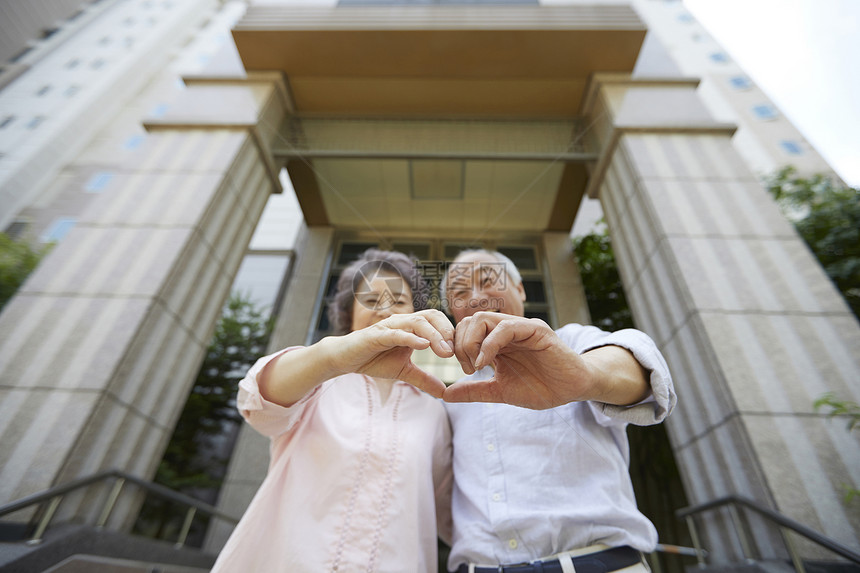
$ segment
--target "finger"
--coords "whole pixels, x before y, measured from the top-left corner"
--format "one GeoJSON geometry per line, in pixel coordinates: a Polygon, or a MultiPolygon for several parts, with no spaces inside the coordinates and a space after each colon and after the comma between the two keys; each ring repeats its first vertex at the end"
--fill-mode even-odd
{"type": "Polygon", "coordinates": [[[446,341],[446,333],[450,336],[450,328],[447,333],[444,330],[445,323],[450,326],[450,321],[440,313],[444,323],[439,320],[440,317],[422,311],[418,313],[393,315],[381,322],[386,328],[411,332],[424,339],[428,340],[434,353],[443,358],[451,357],[454,352],[450,342],[446,341]]]}
{"type": "Polygon", "coordinates": [[[446,386],[440,379],[424,371],[416,366],[410,361],[398,375],[398,379],[408,383],[436,398],[441,398],[445,392],[446,386]]]}
{"type": "Polygon", "coordinates": [[[425,337],[431,341],[431,346],[434,352],[439,356],[443,358],[448,358],[454,355],[454,328],[449,319],[440,311],[433,309],[428,309],[415,314],[426,322],[433,330],[429,330],[419,323],[417,333],[425,337]]]}
{"type": "Polygon", "coordinates": [[[475,358],[475,367],[479,369],[485,365],[491,363],[496,357],[500,349],[517,339],[519,334],[517,326],[518,321],[502,321],[482,339],[480,349],[475,358]]]}
{"type": "Polygon", "coordinates": [[[388,328],[384,329],[379,329],[375,331],[374,343],[383,349],[399,347],[407,347],[416,350],[422,350],[431,345],[429,340],[419,335],[409,331],[393,328],[388,328]]]}
{"type": "Polygon", "coordinates": [[[428,309],[418,313],[427,319],[442,336],[445,342],[451,347],[452,352],[446,356],[449,356],[453,355],[454,339],[455,329],[449,318],[445,314],[438,310],[432,309],[428,309]]]}
{"type": "Polygon", "coordinates": [[[479,350],[480,343],[474,343],[475,335],[472,329],[474,322],[471,317],[466,317],[457,324],[455,332],[455,338],[454,351],[463,371],[467,374],[472,374],[476,371],[474,367],[473,360],[479,350]]]}
{"type": "MultiPolygon", "coordinates": [[[[502,320],[483,339],[481,349],[475,360],[475,367],[479,368],[492,363],[503,348],[511,344],[527,342],[531,340],[538,344],[543,340],[542,331],[547,325],[539,321],[519,317],[502,320]]],[[[536,345],[533,349],[537,349],[536,345]]]]}
{"type": "Polygon", "coordinates": [[[458,324],[457,331],[458,336],[455,341],[455,345],[469,364],[473,372],[490,362],[484,361],[479,365],[476,361],[481,351],[484,340],[493,329],[508,316],[492,312],[478,312],[470,317],[469,323],[461,328],[458,324]]]}
{"type": "Polygon", "coordinates": [[[432,314],[422,314],[413,317],[404,328],[411,328],[414,333],[428,340],[431,344],[431,348],[436,355],[443,358],[447,358],[454,355],[453,344],[453,330],[448,319],[439,313],[442,316],[435,316],[432,314]],[[441,318],[445,322],[440,321],[441,318]],[[449,328],[445,328],[446,324],[449,328]]]}
{"type": "Polygon", "coordinates": [[[477,381],[467,380],[457,382],[446,388],[441,398],[447,402],[484,402],[499,403],[503,402],[499,388],[494,377],[490,379],[477,381]]]}

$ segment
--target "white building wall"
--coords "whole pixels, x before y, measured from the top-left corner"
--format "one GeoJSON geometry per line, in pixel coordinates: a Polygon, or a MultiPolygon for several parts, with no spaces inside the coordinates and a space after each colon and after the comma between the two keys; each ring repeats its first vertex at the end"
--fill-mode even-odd
{"type": "Polygon", "coordinates": [[[717,120],[738,124],[738,130],[732,143],[753,173],[761,177],[767,176],[787,165],[794,165],[802,175],[824,173],[837,177],[833,170],[790,121],[782,114],[771,100],[730,56],[686,8],[680,0],[632,0],[632,4],[676,64],[683,75],[702,78],[698,94],[717,120]],[[776,114],[769,118],[756,110],[764,111],[770,107],[776,114]]]}

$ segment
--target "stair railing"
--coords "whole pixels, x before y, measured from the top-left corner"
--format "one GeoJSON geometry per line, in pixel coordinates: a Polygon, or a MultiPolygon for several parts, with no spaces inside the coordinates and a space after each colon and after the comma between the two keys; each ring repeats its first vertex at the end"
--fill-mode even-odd
{"type": "Polygon", "coordinates": [[[20,510],[47,502],[48,505],[38,522],[32,536],[26,542],[32,545],[39,544],[64,496],[70,493],[111,479],[115,480],[97,520],[95,526],[101,529],[105,526],[124,486],[128,482],[154,495],[188,508],[181,528],[174,546],[180,548],[184,546],[194,518],[197,513],[226,521],[235,525],[239,520],[224,513],[213,506],[163,486],[115,469],[100,472],[87,477],[79,478],[7,504],[0,506],[0,517],[20,510]]]}
{"type": "Polygon", "coordinates": [[[737,495],[730,495],[676,511],[676,516],[686,521],[696,553],[699,567],[705,568],[705,554],[697,533],[694,516],[707,511],[727,506],[745,559],[752,560],[752,552],[748,537],[741,523],[737,509],[739,506],[751,510],[779,526],[795,570],[799,573],[805,573],[805,567],[800,556],[789,535],[792,531],[813,542],[854,563],[860,564],[860,553],[756,501],[737,495]]]}

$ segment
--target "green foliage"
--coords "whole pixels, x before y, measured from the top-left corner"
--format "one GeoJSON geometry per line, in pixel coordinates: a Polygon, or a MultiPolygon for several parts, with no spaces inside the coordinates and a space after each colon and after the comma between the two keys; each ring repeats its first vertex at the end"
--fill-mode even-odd
{"type": "MultiPolygon", "coordinates": [[[[838,417],[843,417],[847,419],[847,428],[850,431],[860,426],[860,407],[857,403],[837,398],[832,392],[828,392],[817,399],[813,404],[816,411],[825,408],[829,409],[827,415],[829,418],[838,417]]],[[[849,503],[854,499],[860,496],[860,490],[847,484],[841,484],[845,493],[843,498],[845,503],[849,503]]]]}
{"type": "Polygon", "coordinates": [[[816,175],[810,178],[799,178],[794,167],[785,167],[766,181],[769,191],[818,259],[828,275],[843,295],[856,316],[860,317],[860,189],[839,186],[823,175],[816,175]]]}
{"type": "MultiPolygon", "coordinates": [[[[819,261],[827,274],[844,297],[854,314],[860,318],[860,189],[836,185],[828,178],[820,174],[807,178],[798,177],[794,167],[785,167],[766,180],[768,190],[819,261]]],[[[860,426],[860,405],[838,398],[828,391],[813,403],[816,411],[826,408],[828,417],[846,418],[849,432],[860,426]]],[[[859,495],[860,490],[843,484],[846,504],[859,495]]]]}
{"type": "Polygon", "coordinates": [[[0,233],[0,311],[13,296],[53,245],[49,244],[39,248],[35,248],[25,241],[18,241],[14,240],[4,233],[0,233]]]}
{"type": "Polygon", "coordinates": [[[860,425],[860,405],[854,402],[838,399],[832,392],[828,392],[817,399],[813,404],[816,411],[825,408],[829,409],[827,416],[831,418],[834,417],[844,417],[847,419],[848,431],[852,430],[860,425]]]}
{"type": "Polygon", "coordinates": [[[219,484],[230,452],[214,453],[212,446],[213,439],[224,435],[241,422],[235,400],[239,382],[250,367],[264,352],[271,329],[271,323],[251,299],[240,293],[234,293],[226,304],[199,372],[154,481],[181,492],[191,487],[214,487],[219,484]]]}
{"type": "MultiPolygon", "coordinates": [[[[224,477],[241,418],[236,408],[236,396],[239,382],[257,359],[264,354],[273,324],[263,309],[258,308],[252,299],[241,293],[233,293],[224,308],[206,355],[156,474],[155,482],[209,503],[214,503],[224,477]]],[[[136,528],[137,532],[163,538],[168,532],[176,530],[184,511],[160,500],[149,499],[143,508],[136,528]]],[[[192,541],[196,530],[199,538],[205,528],[199,525],[192,530],[192,541]]]]}
{"type": "Polygon", "coordinates": [[[605,222],[601,221],[601,230],[573,239],[573,248],[580,270],[588,306],[594,325],[609,331],[633,327],[633,319],[627,303],[605,222]]]}

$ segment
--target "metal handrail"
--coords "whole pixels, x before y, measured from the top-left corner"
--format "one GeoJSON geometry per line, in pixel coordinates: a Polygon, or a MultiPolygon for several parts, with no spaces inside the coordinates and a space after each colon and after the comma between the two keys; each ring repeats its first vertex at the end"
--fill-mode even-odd
{"type": "MultiPolygon", "coordinates": [[[[739,505],[751,510],[779,525],[784,530],[790,530],[855,563],[860,563],[860,554],[852,549],[754,500],[736,495],[731,495],[722,497],[697,505],[681,509],[676,512],[676,516],[681,519],[686,519],[692,534],[696,533],[692,521],[693,515],[728,505],[734,506],[739,505]]],[[[802,571],[803,567],[799,557],[794,550],[788,537],[784,535],[789,546],[789,550],[796,569],[802,571]]]]}
{"type": "Polygon", "coordinates": [[[166,487],[140,478],[116,469],[110,469],[65,483],[0,506],[0,517],[48,501],[52,503],[42,518],[30,543],[38,543],[63,496],[69,493],[112,478],[117,478],[117,482],[109,494],[107,502],[97,522],[98,527],[104,526],[125,482],[130,482],[148,492],[168,500],[189,507],[176,544],[177,548],[183,546],[194,515],[198,512],[204,515],[221,519],[234,524],[238,523],[238,519],[224,513],[211,505],[170,489],[166,487]]]}

